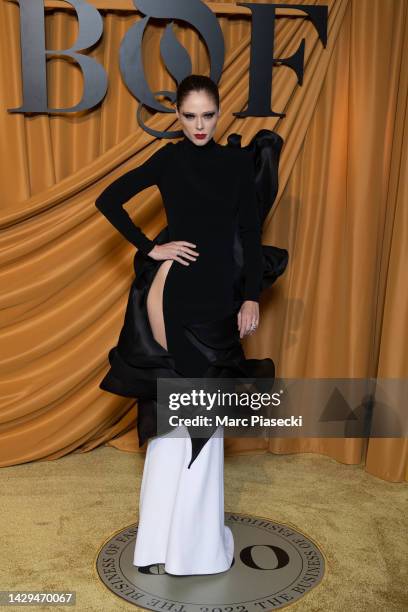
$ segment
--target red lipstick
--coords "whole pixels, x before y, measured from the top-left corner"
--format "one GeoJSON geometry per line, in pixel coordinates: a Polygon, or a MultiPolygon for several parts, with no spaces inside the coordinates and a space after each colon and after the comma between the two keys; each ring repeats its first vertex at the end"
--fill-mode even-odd
{"type": "Polygon", "coordinates": [[[199,134],[194,134],[195,138],[199,139],[200,140],[204,140],[206,138],[207,134],[197,133],[199,134]]]}

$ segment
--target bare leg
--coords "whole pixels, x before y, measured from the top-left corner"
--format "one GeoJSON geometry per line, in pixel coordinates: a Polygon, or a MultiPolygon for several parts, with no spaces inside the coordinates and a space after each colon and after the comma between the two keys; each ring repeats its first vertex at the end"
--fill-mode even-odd
{"type": "Polygon", "coordinates": [[[147,309],[150,324],[154,338],[161,346],[167,350],[167,342],[166,335],[163,312],[163,291],[166,278],[169,270],[174,260],[164,260],[158,269],[149,290],[147,298],[147,309]]]}

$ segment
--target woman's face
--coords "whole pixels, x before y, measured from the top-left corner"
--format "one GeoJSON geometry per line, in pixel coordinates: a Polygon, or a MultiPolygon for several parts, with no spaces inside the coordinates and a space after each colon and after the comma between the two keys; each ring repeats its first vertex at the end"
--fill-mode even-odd
{"type": "Polygon", "coordinates": [[[212,97],[208,95],[204,89],[200,91],[191,91],[182,102],[180,109],[175,108],[177,116],[182,126],[184,134],[195,144],[201,146],[208,142],[214,135],[220,111],[212,97]],[[198,139],[197,135],[203,135],[204,137],[198,139]]]}

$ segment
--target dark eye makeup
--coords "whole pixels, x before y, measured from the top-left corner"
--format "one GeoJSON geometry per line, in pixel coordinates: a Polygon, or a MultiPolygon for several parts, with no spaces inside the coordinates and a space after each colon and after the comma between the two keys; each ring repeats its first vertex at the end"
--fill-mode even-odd
{"type": "MultiPolygon", "coordinates": [[[[214,117],[215,113],[216,112],[209,112],[207,113],[206,113],[202,116],[206,119],[210,119],[214,117]]],[[[195,114],[191,113],[183,113],[183,115],[186,119],[190,119],[195,117],[195,114]]]]}

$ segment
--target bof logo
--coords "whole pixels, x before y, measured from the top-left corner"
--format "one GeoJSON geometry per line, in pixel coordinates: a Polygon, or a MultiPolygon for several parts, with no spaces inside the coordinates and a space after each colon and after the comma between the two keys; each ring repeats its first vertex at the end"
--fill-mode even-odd
{"type": "MultiPolygon", "coordinates": [[[[103,66],[94,58],[85,53],[101,40],[103,32],[103,19],[98,10],[84,0],[66,0],[74,10],[78,21],[78,35],[74,44],[68,49],[48,49],[45,45],[45,8],[43,0],[18,0],[20,15],[22,103],[19,107],[7,109],[11,113],[49,114],[60,113],[72,113],[91,109],[97,106],[107,94],[108,76],[103,66]],[[50,108],[48,104],[46,65],[47,60],[55,56],[74,62],[80,67],[83,78],[83,92],[81,100],[74,106],[62,108],[50,108]]],[[[167,71],[174,79],[177,85],[192,72],[192,63],[188,52],[178,40],[173,29],[175,19],[187,24],[197,31],[205,44],[209,54],[210,76],[217,84],[222,74],[225,57],[225,48],[222,30],[216,16],[202,0],[133,0],[134,7],[145,16],[133,24],[122,39],[119,54],[119,65],[122,77],[129,91],[140,103],[137,112],[138,122],[144,130],[155,136],[163,136],[163,133],[152,130],[143,123],[141,112],[143,106],[161,113],[175,113],[174,109],[167,107],[157,99],[158,94],[174,103],[175,91],[151,91],[145,73],[142,60],[143,36],[150,22],[156,19],[167,20],[160,43],[160,53],[167,71]]],[[[327,40],[328,5],[310,5],[299,4],[239,2],[235,5],[249,9],[252,22],[250,53],[248,105],[246,110],[232,113],[238,117],[261,116],[286,116],[271,109],[273,67],[287,67],[295,73],[299,86],[303,83],[305,39],[301,40],[297,50],[289,57],[274,57],[274,40],[277,8],[288,12],[277,17],[302,18],[308,20],[316,30],[319,38],[325,48],[327,40]],[[293,10],[302,11],[301,15],[292,13],[293,10]]]]}

